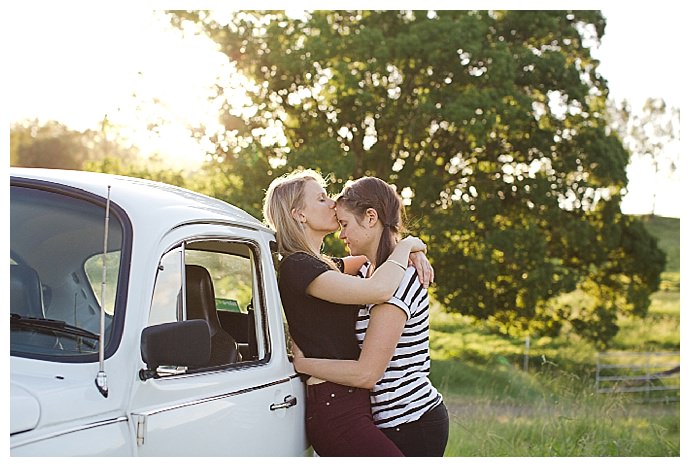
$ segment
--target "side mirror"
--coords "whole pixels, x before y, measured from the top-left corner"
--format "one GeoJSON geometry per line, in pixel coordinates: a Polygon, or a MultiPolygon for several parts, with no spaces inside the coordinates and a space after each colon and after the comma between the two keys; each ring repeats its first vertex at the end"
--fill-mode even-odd
{"type": "Polygon", "coordinates": [[[211,354],[211,339],[210,330],[205,320],[190,320],[160,324],[147,327],[141,333],[141,355],[143,360],[147,365],[147,369],[140,372],[140,377],[144,380],[155,376],[157,367],[162,366],[200,367],[208,364],[211,354]]]}

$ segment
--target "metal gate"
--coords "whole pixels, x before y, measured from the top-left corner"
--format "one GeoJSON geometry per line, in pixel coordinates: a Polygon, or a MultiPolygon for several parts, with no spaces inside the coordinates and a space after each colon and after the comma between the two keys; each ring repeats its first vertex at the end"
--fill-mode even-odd
{"type": "Polygon", "coordinates": [[[631,397],[642,402],[667,402],[680,401],[680,352],[605,352],[598,354],[596,369],[596,393],[629,393],[631,397]]]}

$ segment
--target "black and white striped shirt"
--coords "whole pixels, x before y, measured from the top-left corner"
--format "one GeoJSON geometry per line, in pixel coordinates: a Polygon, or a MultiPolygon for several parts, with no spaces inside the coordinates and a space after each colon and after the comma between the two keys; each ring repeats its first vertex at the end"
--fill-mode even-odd
{"type": "MultiPolygon", "coordinates": [[[[388,303],[396,306],[405,312],[407,320],[393,356],[381,379],[371,391],[371,401],[373,418],[378,428],[389,428],[417,420],[428,411],[438,405],[442,399],[441,395],[434,387],[429,379],[430,364],[429,341],[429,299],[427,291],[419,282],[417,272],[413,267],[408,267],[400,285],[388,303]]],[[[357,338],[361,348],[363,343],[373,305],[368,305],[360,309],[356,327],[357,338]]],[[[366,264],[361,271],[366,271],[366,264]]]]}

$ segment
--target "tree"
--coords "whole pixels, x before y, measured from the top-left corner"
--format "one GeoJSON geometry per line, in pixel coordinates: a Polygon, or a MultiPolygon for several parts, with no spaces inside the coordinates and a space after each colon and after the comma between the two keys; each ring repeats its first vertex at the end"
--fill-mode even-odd
{"type": "Polygon", "coordinates": [[[620,103],[610,102],[608,111],[611,125],[621,138],[625,147],[631,154],[633,158],[632,162],[647,164],[652,167],[654,188],[652,192],[652,204],[650,213],[653,217],[656,213],[656,200],[659,187],[659,179],[673,176],[678,169],[680,153],[674,143],[680,142],[680,110],[676,108],[668,108],[664,100],[659,98],[647,98],[640,112],[636,112],[631,109],[630,103],[624,100],[620,103]]]}
{"type": "Polygon", "coordinates": [[[59,122],[51,121],[41,125],[38,121],[29,121],[14,124],[10,130],[10,162],[12,166],[72,169],[79,169],[84,161],[89,157],[88,150],[83,141],[83,135],[79,132],[71,130],[59,122]]]}
{"type": "Polygon", "coordinates": [[[605,113],[608,90],[586,45],[602,38],[606,23],[599,11],[313,11],[298,19],[283,12],[237,12],[221,17],[211,12],[171,12],[172,23],[182,26],[192,22],[215,41],[249,83],[246,90],[254,107],[227,109],[235,121],[228,131],[236,146],[218,145],[216,160],[229,168],[243,159],[241,177],[260,181],[264,175],[310,166],[328,175],[335,191],[348,179],[370,174],[394,183],[406,199],[412,230],[431,244],[431,257],[439,279],[434,293],[447,309],[492,322],[505,333],[555,333],[568,321],[581,334],[603,345],[617,333],[617,313],[645,314],[663,266],[663,255],[641,225],[620,213],[620,198],[627,181],[625,171],[629,156],[617,136],[609,132],[605,113]],[[576,291],[589,297],[580,307],[560,306],[557,298],[576,291]],[[241,145],[252,148],[245,156],[241,145]]]}
{"type": "Polygon", "coordinates": [[[97,161],[86,161],[82,169],[87,171],[122,175],[167,183],[173,185],[190,189],[194,189],[197,178],[194,174],[186,174],[181,171],[167,168],[164,160],[157,156],[154,156],[146,160],[138,159],[126,160],[116,157],[109,156],[97,161]]]}
{"type": "Polygon", "coordinates": [[[10,129],[10,165],[21,167],[37,167],[80,170],[90,161],[101,161],[108,157],[122,161],[130,161],[139,155],[137,149],[123,142],[117,130],[109,128],[107,117],[102,122],[101,131],[87,130],[82,132],[74,130],[59,122],[53,121],[42,123],[37,120],[26,121],[14,123],[10,129]]]}

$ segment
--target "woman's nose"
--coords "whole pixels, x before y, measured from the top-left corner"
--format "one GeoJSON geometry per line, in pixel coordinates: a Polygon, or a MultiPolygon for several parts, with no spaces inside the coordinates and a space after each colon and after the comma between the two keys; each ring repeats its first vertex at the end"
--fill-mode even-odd
{"type": "Polygon", "coordinates": [[[345,233],[343,229],[341,229],[339,235],[339,239],[344,240],[346,237],[345,233]]]}

